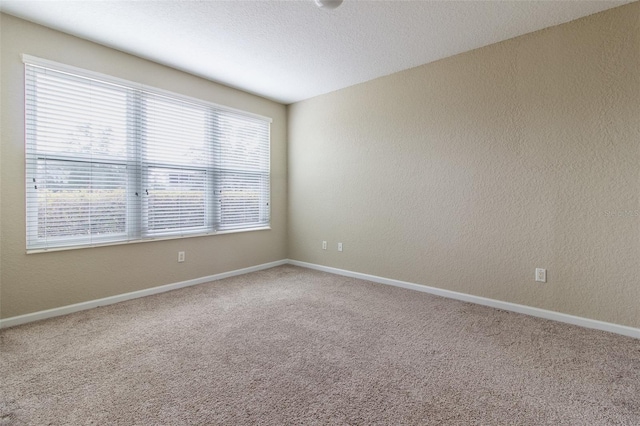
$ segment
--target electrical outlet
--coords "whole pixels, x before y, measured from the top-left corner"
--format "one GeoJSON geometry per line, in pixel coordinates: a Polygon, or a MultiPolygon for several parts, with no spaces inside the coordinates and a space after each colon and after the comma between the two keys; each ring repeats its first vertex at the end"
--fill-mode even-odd
{"type": "Polygon", "coordinates": [[[185,252],[183,251],[179,251],[178,254],[178,262],[180,262],[180,263],[185,261],[185,252]]]}
{"type": "Polygon", "coordinates": [[[322,248],[323,250],[327,250],[327,241],[322,241],[322,248]]]}
{"type": "Polygon", "coordinates": [[[546,269],[538,268],[536,268],[535,273],[535,281],[540,282],[546,282],[546,269]]]}
{"type": "Polygon", "coordinates": [[[343,243],[339,242],[341,243],[338,243],[338,251],[341,252],[343,251],[343,243]]]}

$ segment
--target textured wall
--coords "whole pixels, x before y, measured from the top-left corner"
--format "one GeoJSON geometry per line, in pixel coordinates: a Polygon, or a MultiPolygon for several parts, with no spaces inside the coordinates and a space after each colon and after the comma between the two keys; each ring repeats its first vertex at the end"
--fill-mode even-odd
{"type": "Polygon", "coordinates": [[[1,18],[1,102],[2,108],[0,166],[1,200],[0,231],[2,235],[0,255],[0,316],[4,318],[204,276],[286,258],[286,108],[282,105],[232,89],[98,45],[3,14],[1,18]],[[22,53],[28,54],[96,71],[274,118],[271,133],[272,187],[272,230],[66,251],[26,255],[25,232],[24,159],[24,110],[22,53]],[[186,250],[186,263],[177,264],[177,250],[186,250]]]}
{"type": "Polygon", "coordinates": [[[289,258],[442,288],[640,328],[640,16],[639,2],[291,105],[289,109],[289,258]],[[534,283],[535,267],[548,268],[548,283],[534,283]],[[321,240],[329,240],[329,250],[321,251],[321,240]],[[344,242],[344,253],[336,252],[336,242],[344,242]]]}

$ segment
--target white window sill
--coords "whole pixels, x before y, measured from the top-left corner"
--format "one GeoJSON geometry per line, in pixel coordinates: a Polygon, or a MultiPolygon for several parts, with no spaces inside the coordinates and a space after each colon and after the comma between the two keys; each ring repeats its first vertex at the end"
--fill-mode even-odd
{"type": "Polygon", "coordinates": [[[265,226],[263,227],[242,229],[222,231],[190,234],[183,235],[155,237],[136,240],[109,242],[61,247],[30,249],[25,250],[27,254],[32,254],[82,249],[109,246],[134,244],[169,240],[191,238],[209,236],[238,233],[267,230],[271,230],[271,226],[265,226]]]}

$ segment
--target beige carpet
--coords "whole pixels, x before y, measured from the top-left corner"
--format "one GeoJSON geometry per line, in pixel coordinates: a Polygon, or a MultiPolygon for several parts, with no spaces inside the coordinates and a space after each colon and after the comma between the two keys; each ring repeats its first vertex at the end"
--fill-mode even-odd
{"type": "Polygon", "coordinates": [[[349,424],[616,425],[640,425],[640,340],[524,316],[411,291],[284,265],[272,269],[0,331],[0,424],[175,424],[279,425],[284,424],[349,424]]]}

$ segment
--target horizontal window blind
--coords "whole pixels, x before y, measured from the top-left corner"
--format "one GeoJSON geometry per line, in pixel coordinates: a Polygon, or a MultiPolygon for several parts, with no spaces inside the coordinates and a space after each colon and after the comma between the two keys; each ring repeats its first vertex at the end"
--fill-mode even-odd
{"type": "Polygon", "coordinates": [[[219,151],[215,157],[216,161],[215,175],[216,193],[220,207],[220,229],[246,228],[268,222],[269,218],[269,148],[262,141],[269,136],[269,126],[260,121],[252,121],[228,112],[219,112],[216,117],[214,128],[214,138],[221,141],[218,147],[219,151]]]}
{"type": "Polygon", "coordinates": [[[211,208],[213,196],[212,167],[215,141],[212,137],[210,108],[151,93],[144,93],[142,99],[145,126],[141,140],[143,177],[145,190],[143,209],[143,234],[149,236],[167,233],[190,231],[201,231],[205,232],[217,223],[216,214],[211,208]]]}
{"type": "Polygon", "coordinates": [[[267,228],[270,222],[270,120],[205,102],[72,68],[25,56],[25,81],[27,249],[33,250],[103,244],[228,231],[267,228]]]}

